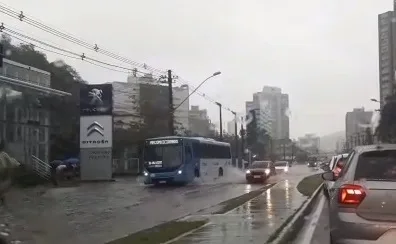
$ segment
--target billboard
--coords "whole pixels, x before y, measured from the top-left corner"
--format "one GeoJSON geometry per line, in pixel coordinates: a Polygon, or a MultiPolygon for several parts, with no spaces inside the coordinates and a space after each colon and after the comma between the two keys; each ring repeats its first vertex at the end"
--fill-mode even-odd
{"type": "Polygon", "coordinates": [[[113,124],[112,126],[113,121],[112,116],[105,116],[101,115],[99,116],[84,116],[80,117],[80,148],[112,148],[113,124]]]}
{"type": "Polygon", "coordinates": [[[97,85],[87,85],[83,86],[80,90],[80,115],[83,116],[106,115],[112,115],[113,109],[113,89],[112,84],[99,84],[97,85]]]}
{"type": "Polygon", "coordinates": [[[112,148],[91,148],[82,150],[80,155],[82,164],[81,165],[81,179],[86,180],[108,180],[112,178],[112,148]]]}

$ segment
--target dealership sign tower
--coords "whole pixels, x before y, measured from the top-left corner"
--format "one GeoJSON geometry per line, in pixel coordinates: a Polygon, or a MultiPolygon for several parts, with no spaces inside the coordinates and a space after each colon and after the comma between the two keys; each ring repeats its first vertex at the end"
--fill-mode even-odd
{"type": "Polygon", "coordinates": [[[112,177],[112,155],[113,133],[113,92],[111,84],[101,84],[99,85],[86,85],[80,89],[80,150],[81,172],[81,180],[110,180],[112,177]]]}

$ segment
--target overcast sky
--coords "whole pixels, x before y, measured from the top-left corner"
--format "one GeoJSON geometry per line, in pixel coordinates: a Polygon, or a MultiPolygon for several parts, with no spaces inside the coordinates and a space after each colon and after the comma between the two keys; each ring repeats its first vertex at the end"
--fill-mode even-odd
{"type": "MultiPolygon", "coordinates": [[[[345,113],[355,107],[374,109],[378,106],[369,99],[379,97],[378,84],[378,35],[377,24],[378,14],[392,9],[392,0],[218,0],[115,0],[109,1],[79,0],[0,0],[3,3],[44,23],[133,60],[163,70],[171,69],[177,74],[195,86],[212,73],[219,70],[223,74],[209,81],[199,90],[237,112],[244,112],[245,100],[252,100],[252,94],[267,85],[280,87],[282,91],[289,94],[291,115],[290,129],[292,138],[313,132],[322,135],[345,129],[345,113]]],[[[103,55],[99,55],[0,13],[1,21],[7,26],[73,51],[116,64],[121,64],[103,55]]],[[[126,74],[109,71],[83,62],[51,54],[50,59],[62,58],[77,69],[89,83],[102,83],[110,81],[126,81],[126,74]]],[[[189,102],[207,108],[212,121],[218,121],[218,107],[195,94],[189,102]]],[[[222,117],[228,122],[233,116],[225,110],[222,117]]]]}

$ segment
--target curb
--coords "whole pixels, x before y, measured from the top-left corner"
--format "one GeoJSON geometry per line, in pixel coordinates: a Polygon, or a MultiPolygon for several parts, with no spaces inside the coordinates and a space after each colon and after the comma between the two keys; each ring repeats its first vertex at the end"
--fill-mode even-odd
{"type": "Polygon", "coordinates": [[[283,244],[288,243],[293,240],[301,229],[303,228],[305,220],[305,216],[311,212],[315,202],[319,194],[322,190],[323,183],[321,183],[315,191],[310,198],[307,199],[295,213],[288,218],[291,218],[289,222],[285,225],[280,227],[280,232],[274,240],[266,242],[272,244],[283,244]]]}

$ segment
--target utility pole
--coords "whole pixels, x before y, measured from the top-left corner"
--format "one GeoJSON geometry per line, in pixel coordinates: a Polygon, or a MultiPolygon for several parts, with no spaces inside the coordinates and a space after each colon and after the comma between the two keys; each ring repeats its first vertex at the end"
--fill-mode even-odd
{"type": "Polygon", "coordinates": [[[241,138],[241,148],[240,159],[241,157],[240,161],[240,165],[237,166],[240,168],[242,168],[243,161],[244,155],[244,139],[245,131],[243,127],[243,123],[244,119],[242,115],[241,120],[241,128],[240,132],[241,138]]]}
{"type": "Polygon", "coordinates": [[[223,141],[223,135],[222,120],[222,104],[218,102],[215,103],[219,106],[219,110],[220,124],[220,141],[223,141]]]}
{"type": "Polygon", "coordinates": [[[294,159],[294,151],[295,147],[294,142],[292,142],[291,147],[292,147],[291,150],[291,161],[289,162],[293,163],[294,159]]]}
{"type": "Polygon", "coordinates": [[[286,160],[286,141],[287,140],[283,139],[283,160],[286,160]]]}
{"type": "Polygon", "coordinates": [[[236,112],[233,112],[232,110],[233,115],[234,113],[235,125],[234,123],[235,127],[235,132],[234,130],[235,136],[235,166],[237,166],[238,162],[239,155],[238,148],[239,150],[238,139],[238,134],[237,121],[237,117],[236,112]]]}
{"type": "Polygon", "coordinates": [[[172,75],[172,71],[170,70],[168,70],[168,84],[169,102],[169,119],[168,121],[169,133],[172,137],[175,134],[174,129],[174,118],[173,99],[173,91],[172,82],[173,84],[172,75]]]}

